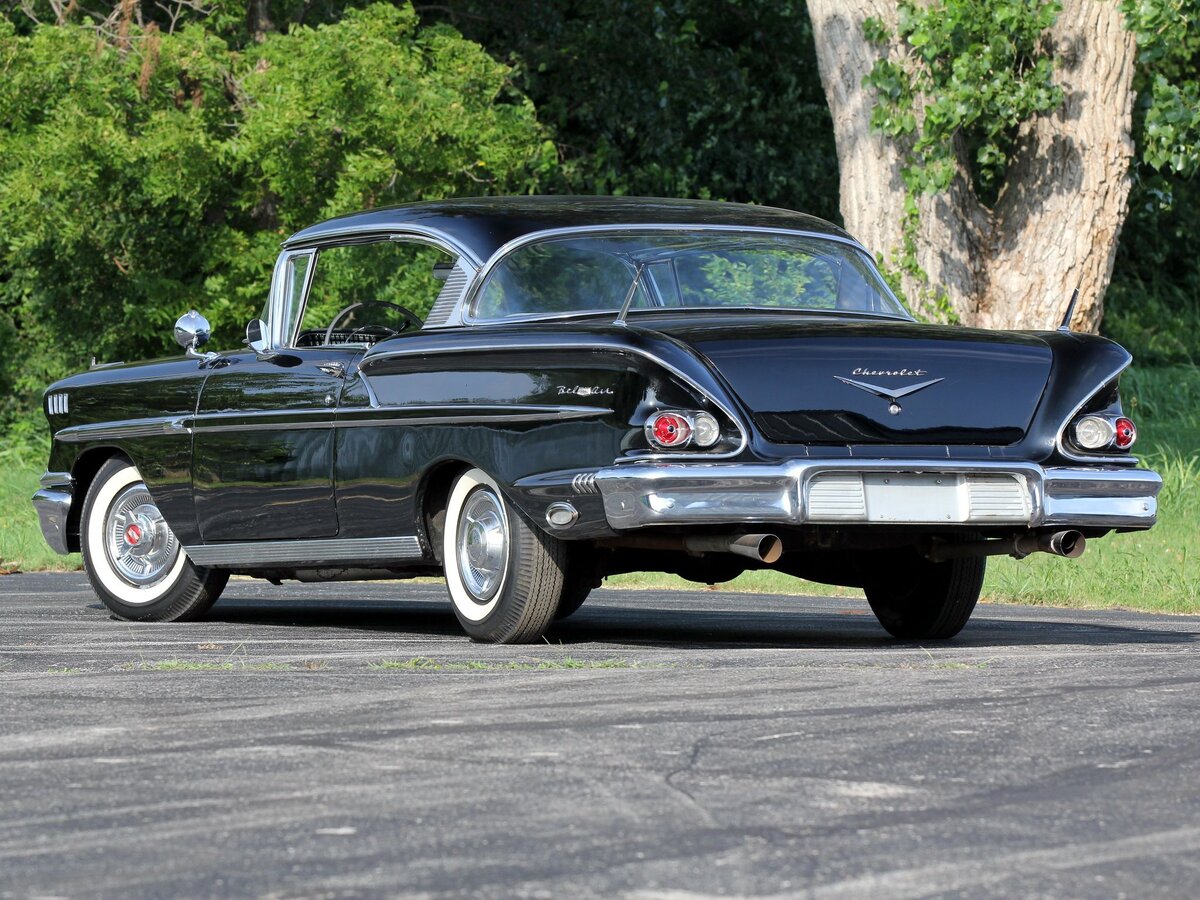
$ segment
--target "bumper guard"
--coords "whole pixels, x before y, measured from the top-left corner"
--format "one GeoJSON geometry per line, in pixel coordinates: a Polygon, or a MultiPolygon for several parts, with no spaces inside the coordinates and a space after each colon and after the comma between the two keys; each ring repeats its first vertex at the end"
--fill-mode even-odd
{"type": "Polygon", "coordinates": [[[32,502],[38,513],[42,533],[48,545],[59,554],[69,554],[67,527],[69,514],[73,498],[74,482],[69,472],[48,472],[41,477],[41,488],[33,495],[32,502]]]}

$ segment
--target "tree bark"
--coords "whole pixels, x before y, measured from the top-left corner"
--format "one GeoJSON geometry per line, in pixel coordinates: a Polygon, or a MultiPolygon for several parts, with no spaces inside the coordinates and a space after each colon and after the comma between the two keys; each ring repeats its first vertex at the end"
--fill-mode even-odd
{"type": "MultiPolygon", "coordinates": [[[[1060,324],[1073,289],[1081,288],[1072,327],[1094,331],[1099,325],[1120,231],[1127,212],[1133,144],[1131,136],[1135,42],[1116,3],[1103,0],[1066,0],[1049,37],[1056,59],[1054,79],[1065,95],[1060,108],[1022,124],[1016,150],[995,206],[988,208],[977,199],[963,164],[950,189],[938,195],[918,197],[920,223],[915,237],[917,262],[929,278],[928,286],[913,274],[902,276],[902,288],[912,304],[919,307],[930,289],[942,289],[962,324],[1001,328],[1054,328],[1060,324]]],[[[898,59],[904,51],[897,40],[884,51],[863,38],[863,20],[874,15],[895,32],[897,8],[886,0],[809,0],[820,73],[833,118],[841,178],[841,208],[846,228],[889,265],[895,265],[903,249],[905,187],[901,176],[904,160],[898,143],[871,131],[870,116],[875,97],[861,84],[882,51],[898,59]]]]}

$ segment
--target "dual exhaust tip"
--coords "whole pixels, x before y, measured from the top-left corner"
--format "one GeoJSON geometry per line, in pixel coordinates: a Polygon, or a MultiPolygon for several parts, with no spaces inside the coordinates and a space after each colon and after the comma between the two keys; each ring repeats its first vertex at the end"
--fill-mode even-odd
{"type": "Polygon", "coordinates": [[[928,559],[936,562],[958,558],[999,555],[1009,555],[1020,559],[1037,552],[1043,552],[1071,559],[1079,558],[1085,551],[1087,542],[1084,534],[1076,530],[1063,530],[1051,533],[1040,533],[1028,532],[1007,538],[956,543],[936,541],[927,554],[928,559]]]}
{"type": "MultiPolygon", "coordinates": [[[[1020,559],[1036,552],[1044,552],[1070,559],[1081,557],[1086,548],[1086,536],[1077,530],[1064,530],[1051,533],[1028,532],[1004,538],[956,543],[935,541],[926,556],[934,562],[960,558],[999,555],[1010,555],[1020,559]]],[[[768,564],[774,564],[782,557],[783,543],[777,535],[766,533],[740,535],[706,535],[677,538],[648,538],[637,541],[636,545],[644,548],[681,549],[694,553],[727,552],[768,564]]]]}

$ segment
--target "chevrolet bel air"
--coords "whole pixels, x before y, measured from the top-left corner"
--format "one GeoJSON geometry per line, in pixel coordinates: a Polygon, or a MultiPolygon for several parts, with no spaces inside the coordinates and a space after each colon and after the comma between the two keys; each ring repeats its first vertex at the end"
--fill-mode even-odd
{"type": "Polygon", "coordinates": [[[917,323],[890,291],[865,248],[836,226],[796,212],[727,203],[623,198],[525,197],[426,202],[356,213],[306,228],[283,243],[262,317],[249,323],[244,347],[208,352],[209,324],[193,310],[175,325],[183,356],[94,368],[52,384],[43,401],[53,437],[49,468],[34,499],[45,538],[59,552],[81,551],[90,582],[106,606],[122,618],[164,621],[202,617],[235,573],[270,580],[326,581],[444,575],[452,608],[468,636],[488,642],[530,642],[577,609],[608,574],[650,570],[715,584],[766,566],[803,579],[861,588],[884,630],[901,639],[951,638],[966,624],[980,594],[987,556],[1045,552],[1075,559],[1091,539],[1154,525],[1161,479],[1130,455],[1137,429],[1122,409],[1117,380],[1132,358],[1111,340],[1070,331],[1002,332],[917,323]]]}

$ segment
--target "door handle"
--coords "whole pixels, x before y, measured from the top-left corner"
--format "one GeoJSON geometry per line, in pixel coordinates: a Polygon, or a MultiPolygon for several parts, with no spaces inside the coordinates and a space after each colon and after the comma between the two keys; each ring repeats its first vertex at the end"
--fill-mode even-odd
{"type": "Polygon", "coordinates": [[[340,378],[345,376],[346,372],[346,368],[345,364],[339,361],[319,363],[315,366],[324,373],[331,376],[340,378]]]}

